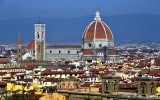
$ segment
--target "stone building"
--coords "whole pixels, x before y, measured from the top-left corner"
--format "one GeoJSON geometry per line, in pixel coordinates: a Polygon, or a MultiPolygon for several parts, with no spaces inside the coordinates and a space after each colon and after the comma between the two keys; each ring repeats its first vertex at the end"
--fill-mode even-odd
{"type": "Polygon", "coordinates": [[[65,89],[68,90],[73,90],[78,89],[80,84],[79,85],[79,80],[77,78],[73,77],[71,77],[64,79],[60,79],[60,81],[57,85],[57,89],[58,89],[62,90],[60,89],[65,90],[65,89]]]}

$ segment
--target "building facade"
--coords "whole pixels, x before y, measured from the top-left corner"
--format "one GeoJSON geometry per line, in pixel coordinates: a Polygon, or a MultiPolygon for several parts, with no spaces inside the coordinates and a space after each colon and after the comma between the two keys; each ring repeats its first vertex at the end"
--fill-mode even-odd
{"type": "Polygon", "coordinates": [[[81,50],[81,46],[64,46],[61,45],[57,46],[47,46],[46,49],[46,60],[56,61],[57,60],[79,60],[81,56],[80,54],[81,50]]]}

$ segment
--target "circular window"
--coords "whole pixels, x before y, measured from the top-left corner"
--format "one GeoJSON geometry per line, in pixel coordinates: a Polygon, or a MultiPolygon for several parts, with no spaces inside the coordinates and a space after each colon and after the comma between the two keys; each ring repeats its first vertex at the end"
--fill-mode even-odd
{"type": "Polygon", "coordinates": [[[99,44],[99,47],[102,47],[102,44],[99,44]]]}
{"type": "Polygon", "coordinates": [[[87,45],[90,47],[93,45],[89,44],[87,45]]]}

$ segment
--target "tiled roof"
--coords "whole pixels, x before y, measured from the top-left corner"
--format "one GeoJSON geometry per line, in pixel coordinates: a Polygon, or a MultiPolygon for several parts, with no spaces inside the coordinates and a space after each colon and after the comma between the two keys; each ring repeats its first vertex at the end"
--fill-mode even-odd
{"type": "Polygon", "coordinates": [[[35,66],[26,66],[27,71],[28,70],[32,70],[36,68],[35,66]]]}
{"type": "Polygon", "coordinates": [[[118,52],[116,50],[112,49],[108,51],[108,55],[118,55],[118,52]]]}
{"type": "Polygon", "coordinates": [[[102,21],[94,21],[88,25],[83,34],[83,40],[87,40],[100,39],[113,39],[113,36],[111,31],[107,25],[102,21]]]}
{"type": "Polygon", "coordinates": [[[43,75],[47,75],[58,74],[83,74],[85,72],[83,71],[54,71],[50,70],[46,70],[42,72],[43,75]]]}
{"type": "Polygon", "coordinates": [[[83,55],[94,55],[93,51],[90,49],[86,49],[83,51],[83,55]]]}
{"type": "Polygon", "coordinates": [[[28,45],[27,48],[29,50],[34,50],[35,48],[35,40],[31,40],[28,45]]]}
{"type": "Polygon", "coordinates": [[[57,45],[55,46],[47,46],[47,48],[79,48],[80,50],[81,46],[71,46],[61,45],[57,45]]]}
{"type": "Polygon", "coordinates": [[[3,81],[0,81],[0,86],[5,85],[7,85],[7,83],[3,81]]]}
{"type": "Polygon", "coordinates": [[[7,64],[9,62],[7,61],[0,61],[0,64],[7,64]]]}
{"type": "Polygon", "coordinates": [[[98,76],[95,75],[83,75],[79,76],[79,78],[94,78],[98,76]]]}
{"type": "Polygon", "coordinates": [[[46,78],[45,77],[44,82],[58,82],[60,81],[56,78],[46,78]]]}

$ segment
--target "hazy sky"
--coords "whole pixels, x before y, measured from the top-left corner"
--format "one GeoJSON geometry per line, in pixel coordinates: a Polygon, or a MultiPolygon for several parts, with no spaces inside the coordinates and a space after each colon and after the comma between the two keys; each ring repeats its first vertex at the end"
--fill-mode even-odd
{"type": "Polygon", "coordinates": [[[99,9],[102,14],[105,15],[111,15],[129,13],[139,13],[160,14],[160,0],[0,0],[0,20],[5,19],[24,18],[35,18],[39,16],[47,18],[71,18],[80,16],[91,15],[98,9],[99,9]]]}
{"type": "MultiPolygon", "coordinates": [[[[107,23],[111,28],[115,37],[117,37],[118,41],[125,40],[127,38],[121,38],[120,36],[124,37],[126,33],[126,35],[131,34],[140,37],[139,40],[142,40],[142,37],[144,37],[143,39],[148,41],[148,39],[152,40],[159,40],[160,32],[159,25],[160,21],[158,16],[160,16],[160,4],[160,0],[0,0],[0,43],[16,43],[19,32],[17,31],[19,30],[21,31],[21,35],[23,39],[24,43],[26,43],[32,39],[34,39],[34,24],[38,19],[40,15],[42,22],[46,23],[46,42],[51,43],[81,42],[81,37],[85,28],[94,18],[96,10],[99,9],[103,21],[107,23]],[[127,15],[131,15],[129,19],[125,16],[120,18],[116,16],[122,16],[118,14],[127,15]],[[5,38],[9,36],[13,39],[5,38]],[[136,15],[143,15],[139,16],[137,19],[136,15]],[[105,17],[108,16],[109,20],[105,17]],[[148,34],[149,39],[146,35],[146,34],[148,34]],[[158,13],[159,15],[153,15],[158,13]],[[150,21],[150,24],[146,23],[150,21]],[[138,25],[137,23],[143,23],[138,25]],[[110,16],[114,14],[115,16],[110,16]],[[152,35],[154,33],[157,35],[152,35]],[[152,39],[149,37],[153,37],[152,39]],[[66,37],[64,36],[69,35],[66,37]]],[[[132,36],[129,40],[131,39],[136,41],[132,36]]]]}

